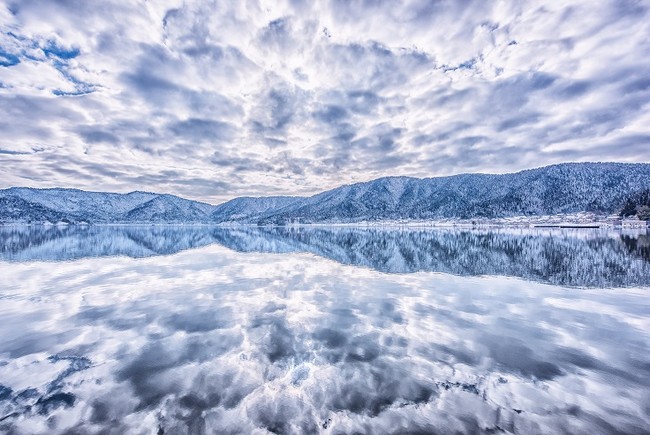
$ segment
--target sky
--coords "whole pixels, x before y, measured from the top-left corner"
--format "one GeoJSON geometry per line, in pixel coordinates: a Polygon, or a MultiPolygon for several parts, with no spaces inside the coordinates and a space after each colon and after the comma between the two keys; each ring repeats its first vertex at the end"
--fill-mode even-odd
{"type": "Polygon", "coordinates": [[[237,196],[308,195],[344,184],[388,176],[434,177],[469,172],[503,173],[568,161],[650,162],[650,0],[590,0],[562,1],[442,0],[228,1],[0,0],[0,186],[63,187],[120,192],[140,190],[174,194],[215,204],[237,196]]]}

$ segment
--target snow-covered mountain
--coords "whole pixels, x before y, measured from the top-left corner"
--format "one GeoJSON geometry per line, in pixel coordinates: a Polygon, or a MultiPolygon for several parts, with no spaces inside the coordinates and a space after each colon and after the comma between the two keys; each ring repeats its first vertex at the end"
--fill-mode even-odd
{"type": "Polygon", "coordinates": [[[164,223],[207,222],[214,206],[204,203],[184,199],[176,196],[142,192],[133,192],[126,194],[91,192],[74,189],[59,189],[10,188],[5,190],[0,190],[0,222],[66,222],[77,223],[81,222],[94,223],[164,223]]]}
{"type": "Polygon", "coordinates": [[[123,194],[92,192],[70,189],[47,189],[13,188],[0,191],[0,222],[56,222],[60,221],[102,223],[230,223],[272,224],[375,221],[400,219],[485,218],[562,214],[582,212],[615,213],[621,210],[627,198],[650,188],[650,164],[596,163],[571,163],[550,166],[504,175],[470,174],[433,178],[390,177],[344,186],[309,197],[241,197],[216,206],[180,198],[176,196],[141,192],[123,194]]]}
{"type": "Polygon", "coordinates": [[[504,175],[472,174],[423,179],[404,177],[391,177],[340,187],[294,203],[279,210],[260,215],[256,222],[266,224],[370,221],[400,219],[422,219],[492,217],[502,217],[524,215],[547,215],[585,211],[609,213],[619,212],[626,198],[633,192],[638,192],[650,187],[650,164],[590,163],[577,163],[556,165],[504,175]]]}
{"type": "Polygon", "coordinates": [[[211,215],[211,220],[216,223],[227,222],[235,222],[245,220],[255,219],[262,215],[279,212],[286,207],[294,204],[298,201],[304,200],[306,198],[286,196],[273,196],[271,197],[242,197],[236,198],[215,207],[211,215]]]}
{"type": "Polygon", "coordinates": [[[148,222],[163,223],[204,222],[209,220],[210,213],[214,210],[214,206],[204,203],[188,200],[172,195],[160,195],[134,208],[125,214],[121,220],[129,222],[148,223],[148,222]]]}

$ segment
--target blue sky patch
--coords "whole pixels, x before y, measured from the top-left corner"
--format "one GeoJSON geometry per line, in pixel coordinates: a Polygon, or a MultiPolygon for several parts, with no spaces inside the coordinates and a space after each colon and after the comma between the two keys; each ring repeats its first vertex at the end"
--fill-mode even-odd
{"type": "Polygon", "coordinates": [[[69,60],[79,56],[80,50],[77,48],[66,49],[58,45],[53,41],[48,41],[45,47],[42,48],[43,52],[49,57],[55,57],[59,59],[65,60],[69,60]]]}
{"type": "Polygon", "coordinates": [[[20,61],[19,57],[11,53],[4,51],[1,47],[0,50],[0,66],[4,67],[8,67],[16,65],[20,63],[20,61]]]}

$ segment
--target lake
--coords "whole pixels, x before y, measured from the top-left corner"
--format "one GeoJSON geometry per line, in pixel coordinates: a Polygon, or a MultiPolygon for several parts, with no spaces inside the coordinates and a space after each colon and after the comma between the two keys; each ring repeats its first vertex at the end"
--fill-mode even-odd
{"type": "Polygon", "coordinates": [[[576,229],[452,229],[317,227],[101,227],[7,227],[0,228],[0,432],[14,434],[90,433],[195,434],[291,434],[564,433],[579,434],[650,433],[650,233],[576,229]]]}

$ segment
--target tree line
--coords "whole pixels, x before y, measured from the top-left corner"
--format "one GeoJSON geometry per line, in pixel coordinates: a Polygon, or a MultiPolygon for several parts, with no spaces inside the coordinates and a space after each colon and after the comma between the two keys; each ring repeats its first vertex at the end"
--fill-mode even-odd
{"type": "Polygon", "coordinates": [[[620,213],[621,217],[637,216],[640,220],[649,221],[650,219],[650,189],[647,189],[627,199],[620,213]]]}

